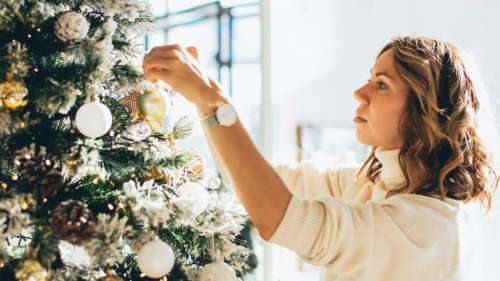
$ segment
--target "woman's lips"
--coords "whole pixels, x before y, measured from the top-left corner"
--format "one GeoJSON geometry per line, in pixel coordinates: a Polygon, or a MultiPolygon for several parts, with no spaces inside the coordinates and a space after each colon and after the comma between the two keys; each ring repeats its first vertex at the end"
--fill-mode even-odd
{"type": "Polygon", "coordinates": [[[358,116],[355,116],[353,121],[356,123],[361,123],[366,122],[368,121],[363,118],[358,116]]]}

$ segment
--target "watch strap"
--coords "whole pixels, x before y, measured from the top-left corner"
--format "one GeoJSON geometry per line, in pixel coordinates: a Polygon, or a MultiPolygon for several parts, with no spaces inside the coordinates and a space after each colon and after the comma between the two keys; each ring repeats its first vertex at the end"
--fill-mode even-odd
{"type": "Polygon", "coordinates": [[[213,113],[209,115],[200,119],[202,123],[210,128],[214,127],[219,126],[219,123],[216,116],[216,113],[213,113]]]}

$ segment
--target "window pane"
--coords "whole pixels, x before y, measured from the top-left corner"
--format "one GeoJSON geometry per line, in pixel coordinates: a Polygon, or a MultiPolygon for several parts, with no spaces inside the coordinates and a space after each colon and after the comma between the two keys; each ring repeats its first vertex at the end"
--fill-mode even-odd
{"type": "Polygon", "coordinates": [[[174,44],[172,43],[180,44],[184,46],[195,46],[198,50],[200,59],[202,63],[211,74],[216,78],[217,70],[217,64],[216,60],[217,48],[217,22],[214,18],[195,24],[175,27],[168,32],[168,44],[174,44]]]}
{"type": "Polygon", "coordinates": [[[148,50],[149,50],[153,47],[158,46],[164,44],[165,40],[165,35],[163,31],[159,30],[156,30],[148,34],[148,50]]]}
{"type": "Polygon", "coordinates": [[[232,99],[240,114],[240,118],[247,128],[255,141],[259,140],[260,118],[261,88],[260,64],[234,64],[232,69],[233,81],[232,79],[233,91],[233,97],[232,99]]]}
{"type": "Polygon", "coordinates": [[[198,6],[209,3],[214,2],[213,0],[162,0],[168,2],[168,8],[170,12],[174,12],[183,10],[198,6]]]}
{"type": "Polygon", "coordinates": [[[250,18],[235,19],[234,22],[234,50],[233,50],[235,62],[242,61],[258,61],[260,54],[260,21],[258,17],[248,17],[250,18]]]}
{"type": "Polygon", "coordinates": [[[244,4],[253,3],[257,3],[260,1],[252,0],[222,0],[219,2],[221,2],[223,6],[232,6],[244,4]]]}
{"type": "Polygon", "coordinates": [[[151,10],[154,16],[158,16],[167,13],[167,1],[165,0],[154,0],[152,1],[148,1],[150,2],[151,10]]]}

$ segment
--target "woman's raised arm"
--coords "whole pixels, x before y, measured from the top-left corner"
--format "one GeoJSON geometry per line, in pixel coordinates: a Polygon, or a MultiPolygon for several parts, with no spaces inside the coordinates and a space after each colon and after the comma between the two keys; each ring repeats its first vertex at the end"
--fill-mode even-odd
{"type": "MultiPolygon", "coordinates": [[[[218,159],[226,169],[228,175],[242,203],[263,239],[269,240],[282,220],[292,196],[282,179],[261,154],[256,147],[240,121],[238,119],[235,124],[229,127],[219,126],[205,129],[206,136],[213,150],[214,158],[218,159]]],[[[197,61],[197,54],[194,48],[185,49],[177,44],[155,48],[144,57],[144,72],[147,79],[153,82],[161,80],[169,84],[175,90],[197,106],[200,115],[205,116],[215,112],[218,106],[229,102],[222,96],[220,87],[208,77],[197,61]]]]}

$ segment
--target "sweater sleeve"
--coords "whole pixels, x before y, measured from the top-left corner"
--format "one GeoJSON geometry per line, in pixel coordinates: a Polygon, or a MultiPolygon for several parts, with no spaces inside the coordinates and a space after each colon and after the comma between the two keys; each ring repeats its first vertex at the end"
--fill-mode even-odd
{"type": "Polygon", "coordinates": [[[324,198],[314,201],[305,201],[293,195],[284,218],[269,241],[294,251],[311,264],[322,266],[327,266],[334,271],[349,275],[361,271],[369,265],[388,256],[404,253],[412,256],[416,249],[420,251],[415,257],[422,256],[434,251],[429,251],[430,244],[438,243],[435,233],[441,233],[447,240],[451,236],[445,227],[442,231],[435,226],[447,225],[445,216],[437,214],[429,205],[428,200],[418,206],[410,201],[395,200],[389,199],[379,202],[373,202],[351,205],[334,198],[324,198]],[[423,246],[422,250],[415,245],[423,246]],[[404,229],[411,230],[405,233],[404,229]]]}
{"type": "Polygon", "coordinates": [[[356,167],[337,167],[319,168],[312,163],[307,162],[300,163],[273,165],[274,169],[278,173],[285,183],[290,192],[299,198],[307,200],[311,200],[326,197],[333,197],[340,198],[344,189],[350,184],[343,179],[346,178],[353,178],[353,175],[346,175],[346,169],[350,172],[355,172],[356,167]]]}
{"type": "Polygon", "coordinates": [[[373,238],[373,228],[374,211],[372,204],[352,206],[334,198],[325,198],[315,201],[305,201],[293,195],[283,219],[279,226],[269,241],[294,251],[305,260],[313,265],[324,266],[334,264],[335,268],[344,273],[357,270],[360,265],[366,262],[368,251],[371,247],[373,238]]]}

